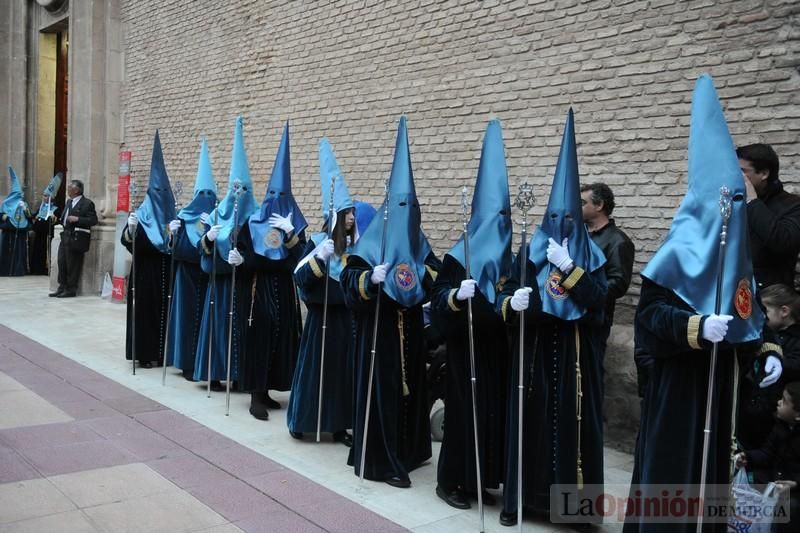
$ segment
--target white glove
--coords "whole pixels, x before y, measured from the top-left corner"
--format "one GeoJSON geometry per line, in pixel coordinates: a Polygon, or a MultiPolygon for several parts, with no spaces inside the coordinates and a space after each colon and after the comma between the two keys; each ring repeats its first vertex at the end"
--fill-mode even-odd
{"type": "Polygon", "coordinates": [[[209,225],[209,214],[205,212],[202,212],[200,215],[200,220],[203,224],[208,225],[209,225]]]}
{"type": "Polygon", "coordinates": [[[475,291],[476,281],[472,279],[466,279],[461,282],[459,289],[456,294],[456,299],[463,301],[469,298],[474,297],[475,291]]]}
{"type": "Polygon", "coordinates": [[[370,276],[370,281],[376,285],[382,283],[385,279],[387,274],[388,268],[388,263],[384,263],[375,267],[374,268],[370,276]]]}
{"type": "Polygon", "coordinates": [[[231,249],[228,255],[227,262],[231,265],[235,267],[240,265],[245,261],[237,249],[231,249]]]}
{"type": "Polygon", "coordinates": [[[315,255],[319,259],[324,262],[328,260],[334,253],[334,241],[331,239],[326,239],[321,245],[315,255]]]}
{"type": "Polygon", "coordinates": [[[181,221],[177,219],[176,220],[172,220],[169,224],[169,230],[171,234],[174,234],[180,229],[181,225],[181,221]]]}
{"type": "Polygon", "coordinates": [[[128,221],[127,221],[129,229],[129,233],[133,233],[135,230],[138,224],[138,218],[135,213],[134,214],[133,212],[129,214],[128,221]]]}
{"type": "Polygon", "coordinates": [[[529,295],[532,291],[532,287],[522,287],[524,288],[517,289],[511,299],[510,306],[511,304],[512,309],[519,312],[527,309],[529,305],[529,295]]]}
{"type": "Polygon", "coordinates": [[[779,358],[772,355],[768,355],[765,362],[764,369],[767,374],[765,378],[759,383],[759,388],[765,388],[777,382],[782,373],[782,364],[779,358]]]}
{"type": "Polygon", "coordinates": [[[712,314],[704,321],[702,331],[702,337],[710,342],[715,343],[721,342],[724,338],[728,329],[728,322],[734,318],[730,315],[718,315],[712,314]]]}
{"type": "Polygon", "coordinates": [[[209,242],[214,242],[217,238],[221,229],[222,229],[222,225],[212,225],[205,235],[209,242]]]}
{"type": "Polygon", "coordinates": [[[546,253],[548,261],[558,268],[561,271],[566,274],[570,273],[574,266],[574,264],[568,253],[568,238],[565,237],[560,245],[550,237],[548,240],[548,245],[546,253]]]}
{"type": "Polygon", "coordinates": [[[287,217],[283,217],[277,213],[273,213],[268,220],[268,224],[273,227],[282,230],[287,235],[291,233],[294,229],[291,220],[292,213],[290,212],[287,217]]]}

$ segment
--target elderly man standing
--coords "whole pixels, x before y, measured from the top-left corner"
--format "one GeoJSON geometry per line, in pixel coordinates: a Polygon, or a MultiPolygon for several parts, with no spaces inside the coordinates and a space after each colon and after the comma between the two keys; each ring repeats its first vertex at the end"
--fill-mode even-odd
{"type": "Polygon", "coordinates": [[[85,252],[89,249],[91,238],[91,232],[90,228],[98,223],[94,202],[83,196],[84,186],[80,180],[72,180],[67,189],[68,198],[61,221],[63,226],[58,253],[58,289],[48,296],[63,298],[76,296],[85,252]]]}

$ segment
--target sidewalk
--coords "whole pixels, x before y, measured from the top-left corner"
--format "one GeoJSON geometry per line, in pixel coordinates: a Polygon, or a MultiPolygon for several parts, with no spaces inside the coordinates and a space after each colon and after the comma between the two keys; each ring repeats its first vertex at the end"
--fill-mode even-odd
{"type": "MultiPolygon", "coordinates": [[[[378,482],[360,481],[346,464],[347,448],[328,439],[321,443],[291,440],[284,422],[288,392],[275,395],[285,408],[272,412],[269,422],[259,422],[248,414],[249,395],[232,394],[230,416],[225,416],[225,393],[213,393],[209,400],[202,384],[187,382],[170,367],[166,386],[161,385],[162,369],[138,369],[134,377],[124,356],[125,307],[91,296],[68,299],[48,299],[47,279],[32,277],[0,279],[0,335],[0,532],[195,531],[226,533],[236,531],[354,531],[387,532],[410,530],[420,533],[478,531],[478,510],[459,511],[444,504],[434,493],[438,442],[431,463],[411,473],[412,489],[400,490],[378,482]]],[[[632,457],[606,448],[606,483],[629,483],[632,457]]],[[[487,532],[517,531],[498,525],[499,505],[486,509],[487,532]]],[[[524,531],[571,531],[547,523],[526,521],[524,531]]],[[[598,530],[615,531],[608,524],[598,530]]]]}

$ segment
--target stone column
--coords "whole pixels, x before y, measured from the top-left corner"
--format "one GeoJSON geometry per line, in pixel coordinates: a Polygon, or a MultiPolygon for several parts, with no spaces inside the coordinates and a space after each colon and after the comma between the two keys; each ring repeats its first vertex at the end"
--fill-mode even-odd
{"type": "Polygon", "coordinates": [[[116,181],[118,170],[118,156],[121,140],[119,93],[122,73],[121,28],[119,13],[119,0],[86,0],[70,3],[69,38],[69,115],[68,135],[69,139],[68,162],[70,178],[84,180],[85,194],[95,202],[100,222],[93,230],[92,246],[86,256],[79,290],[84,294],[99,294],[105,273],[112,271],[115,239],[116,181]]]}
{"type": "Polygon", "coordinates": [[[7,166],[13,166],[22,179],[26,178],[25,174],[27,159],[26,145],[28,121],[27,89],[28,79],[28,64],[27,35],[30,6],[28,0],[12,0],[0,3],[0,72],[7,73],[7,77],[0,80],[0,174],[4,179],[0,180],[0,195],[5,195],[9,189],[7,166]]]}

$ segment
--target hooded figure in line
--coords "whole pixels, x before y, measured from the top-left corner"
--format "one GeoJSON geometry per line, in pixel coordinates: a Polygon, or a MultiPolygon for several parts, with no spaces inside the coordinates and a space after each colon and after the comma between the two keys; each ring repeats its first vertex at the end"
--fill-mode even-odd
{"type": "Polygon", "coordinates": [[[140,367],[160,366],[163,357],[166,334],[169,290],[172,284],[170,278],[171,242],[169,224],[175,217],[175,200],[166,170],[158,131],[155,133],[148,186],[143,203],[128,217],[128,223],[121,236],[121,242],[129,252],[134,253],[135,267],[135,279],[128,283],[126,350],[126,357],[129,361],[132,356],[132,321],[136,319],[135,332],[136,359],[140,367]],[[134,287],[137,311],[135,319],[132,312],[134,287]]]}
{"type": "Polygon", "coordinates": [[[168,363],[174,365],[187,380],[193,380],[195,357],[200,336],[200,326],[209,278],[200,265],[200,256],[197,251],[198,245],[205,232],[205,222],[215,207],[217,196],[217,188],[214,180],[207,141],[203,139],[201,145],[195,184],[191,201],[178,212],[177,218],[171,221],[169,226],[174,244],[173,251],[175,262],[175,277],[172,298],[173,305],[169,327],[168,363]]]}
{"type": "Polygon", "coordinates": [[[359,238],[358,213],[329,141],[323,138],[319,144],[320,177],[323,221],[322,231],[312,236],[306,248],[304,257],[295,270],[294,276],[302,298],[308,310],[287,414],[287,423],[290,434],[295,438],[302,439],[305,433],[315,433],[319,408],[320,366],[323,366],[320,432],[331,432],[333,440],[350,446],[353,438],[344,430],[352,428],[353,404],[352,400],[354,331],[352,315],[345,305],[344,298],[339,281],[344,259],[352,250],[359,238]],[[322,332],[327,288],[327,315],[324,365],[322,360],[323,342],[322,332]]]}
{"type": "Polygon", "coordinates": [[[356,475],[360,474],[362,453],[365,455],[363,477],[399,488],[411,487],[409,473],[431,457],[431,438],[426,379],[426,356],[422,305],[427,301],[441,263],[435,256],[421,228],[421,214],[414,187],[405,116],[400,118],[393,165],[384,202],[347,259],[340,280],[346,305],[353,311],[356,323],[354,391],[355,405],[353,444],[348,460],[356,475]],[[373,387],[366,450],[363,445],[374,320],[378,319],[378,328],[373,387]],[[375,314],[378,297],[381,301],[379,317],[375,314]]]}
{"type": "Polygon", "coordinates": [[[292,275],[304,249],[306,221],[291,191],[291,178],[289,125],[286,121],[263,204],[250,215],[239,236],[236,249],[232,250],[228,257],[230,265],[241,265],[241,276],[246,288],[242,301],[245,313],[240,320],[245,344],[241,360],[240,390],[251,394],[249,413],[258,420],[268,420],[268,409],[279,409],[280,403],[269,396],[269,390],[286,391],[290,389],[298,352],[301,324],[299,302],[292,275]]]}
{"type": "Polygon", "coordinates": [[[13,169],[9,166],[10,186],[10,192],[0,206],[0,276],[24,276],[28,270],[28,232],[32,225],[32,219],[30,211],[23,197],[22,187],[13,169]]]}
{"type": "Polygon", "coordinates": [[[571,108],[567,115],[559,157],[546,210],[527,247],[518,254],[509,279],[496,302],[497,310],[512,328],[512,381],[509,385],[503,508],[500,517],[501,525],[516,524],[519,501],[517,490],[517,466],[519,342],[519,312],[525,310],[524,376],[522,502],[523,510],[549,517],[551,484],[603,484],[603,436],[602,413],[603,385],[603,313],[607,292],[603,253],[591,239],[583,222],[573,113],[571,108]],[[526,287],[520,287],[520,268],[526,268],[526,287]]]}
{"type": "MultiPolygon", "coordinates": [[[[676,485],[686,498],[697,498],[701,477],[706,405],[711,354],[714,344],[719,344],[710,430],[706,484],[728,487],[729,475],[734,359],[738,358],[741,369],[757,366],[764,369],[763,386],[776,382],[782,370],[780,359],[781,349],[765,325],[765,316],[757,300],[749,243],[744,180],[721,106],[710,75],[699,76],[692,99],[688,161],[688,188],[664,241],[642,273],[642,289],[634,323],[635,350],[649,355],[631,491],[640,490],[642,499],[659,494],[663,484],[676,485]],[[727,238],[724,250],[719,311],[715,304],[720,261],[720,235],[723,225],[721,203],[723,186],[727,191],[727,238]]],[[[695,517],[678,524],[657,524],[628,515],[624,532],[696,531],[695,517]]],[[[704,531],[727,531],[724,523],[704,524],[704,531]]],[[[715,496],[708,490],[705,497],[715,496]]]]}

